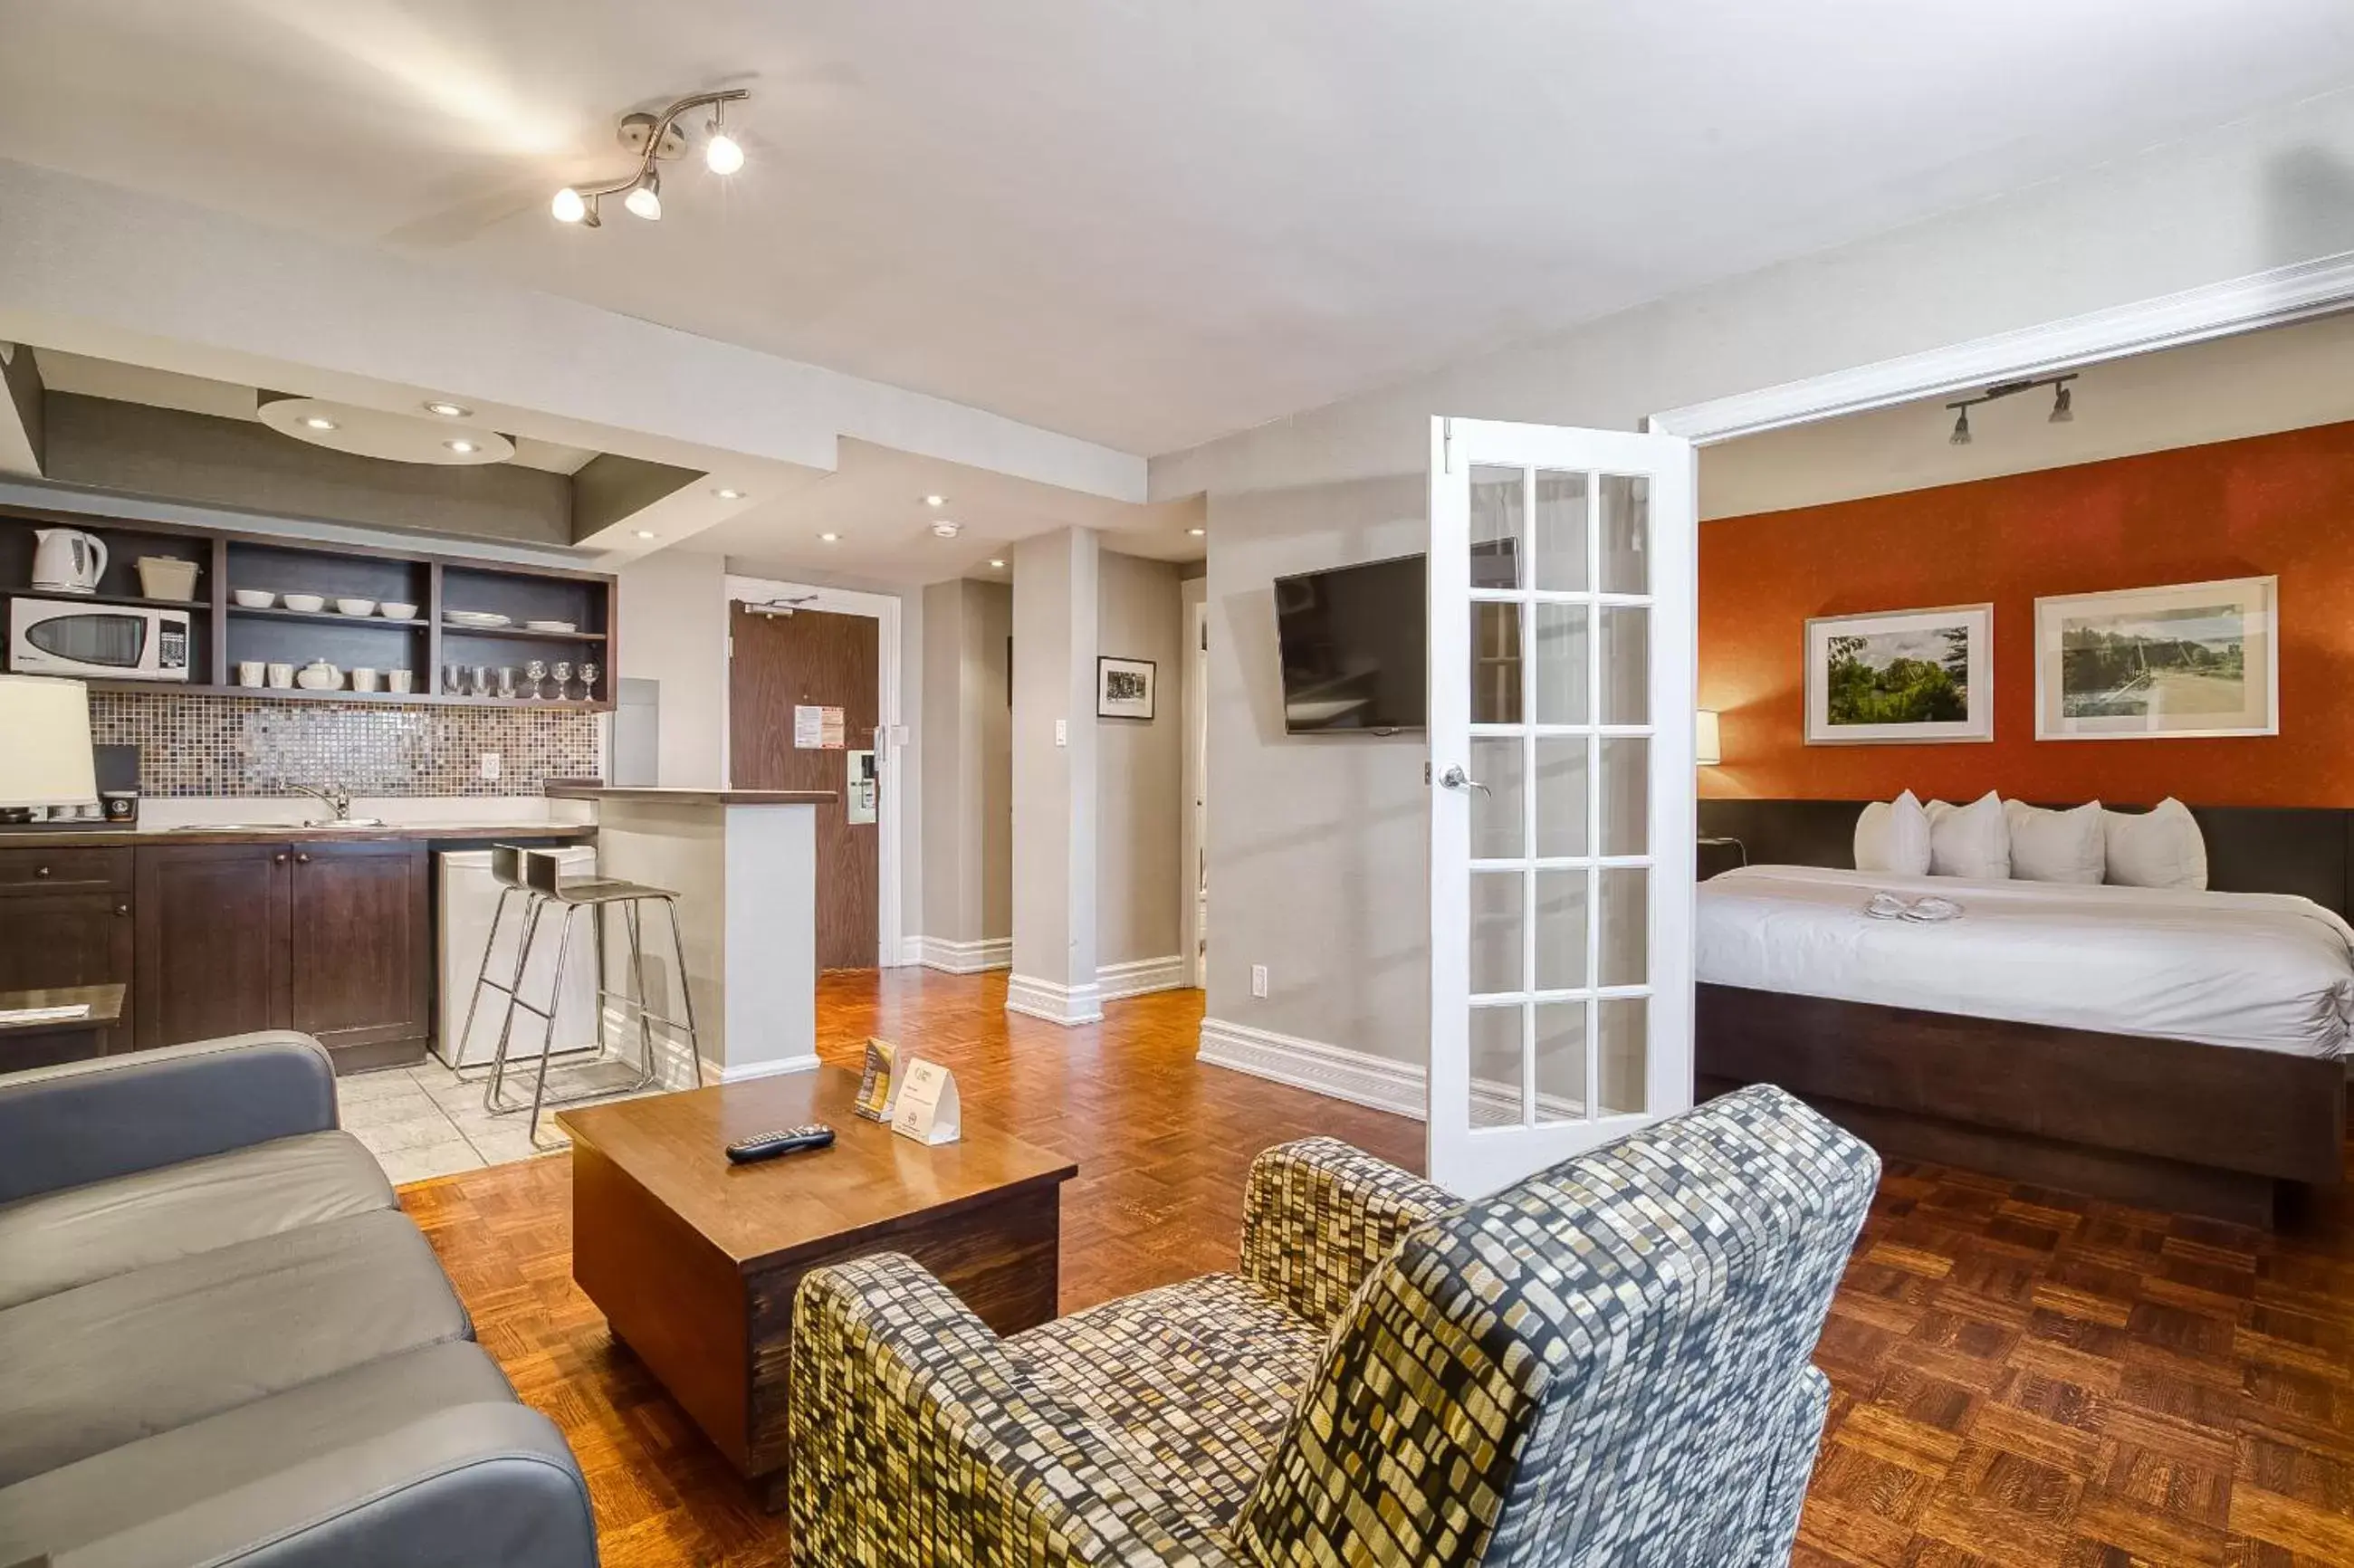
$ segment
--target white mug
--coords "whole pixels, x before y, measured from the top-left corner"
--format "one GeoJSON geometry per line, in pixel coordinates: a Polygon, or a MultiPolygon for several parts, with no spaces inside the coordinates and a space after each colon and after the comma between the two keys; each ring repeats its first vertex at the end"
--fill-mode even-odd
{"type": "Polygon", "coordinates": [[[270,686],[275,688],[291,688],[293,683],[293,666],[290,663],[273,662],[267,665],[267,680],[270,686]]]}
{"type": "Polygon", "coordinates": [[[247,687],[260,687],[264,684],[265,673],[265,663],[259,661],[244,661],[238,663],[238,684],[247,687]]]}
{"type": "Polygon", "coordinates": [[[386,675],[387,690],[396,694],[407,694],[412,692],[413,673],[409,670],[390,670],[386,675]]]}
{"type": "Polygon", "coordinates": [[[378,689],[377,672],[372,668],[355,667],[349,672],[350,686],[353,691],[373,693],[378,689]]]}

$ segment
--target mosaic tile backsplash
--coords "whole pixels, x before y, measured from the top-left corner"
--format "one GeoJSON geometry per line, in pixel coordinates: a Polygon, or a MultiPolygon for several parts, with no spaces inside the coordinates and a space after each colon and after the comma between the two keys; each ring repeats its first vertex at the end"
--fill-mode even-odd
{"type": "Polygon", "coordinates": [[[546,779],[599,775],[598,715],[592,713],[414,705],[295,702],[166,693],[91,692],[93,741],[141,747],[142,793],[152,796],[228,796],[281,793],[288,783],[341,783],[356,796],[506,796],[536,794],[546,779]],[[502,778],[493,783],[479,779],[479,758],[484,751],[500,753],[502,778]]]}

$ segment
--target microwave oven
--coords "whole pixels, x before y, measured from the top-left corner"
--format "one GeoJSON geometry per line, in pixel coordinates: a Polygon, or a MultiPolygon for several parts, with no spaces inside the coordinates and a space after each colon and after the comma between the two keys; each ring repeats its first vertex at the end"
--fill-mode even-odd
{"type": "Polygon", "coordinates": [[[187,682],[192,651],[191,613],[188,609],[96,604],[68,599],[16,598],[9,601],[8,656],[10,668],[20,674],[187,682]]]}

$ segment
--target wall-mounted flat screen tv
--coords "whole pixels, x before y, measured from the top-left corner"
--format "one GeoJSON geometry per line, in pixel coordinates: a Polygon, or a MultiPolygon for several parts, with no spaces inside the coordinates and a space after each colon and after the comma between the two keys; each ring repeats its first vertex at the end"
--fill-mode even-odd
{"type": "Polygon", "coordinates": [[[1278,578],[1274,585],[1286,726],[1288,733],[1383,732],[1423,727],[1426,721],[1426,559],[1420,554],[1278,578]]]}

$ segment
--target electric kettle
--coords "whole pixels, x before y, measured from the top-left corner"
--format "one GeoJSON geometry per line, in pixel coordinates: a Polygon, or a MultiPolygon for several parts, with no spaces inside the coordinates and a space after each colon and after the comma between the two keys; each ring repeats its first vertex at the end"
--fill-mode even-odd
{"type": "Polygon", "coordinates": [[[103,541],[88,533],[66,528],[36,529],[37,545],[32,573],[32,587],[37,591],[85,594],[95,592],[108,563],[108,549],[103,541]]]}

